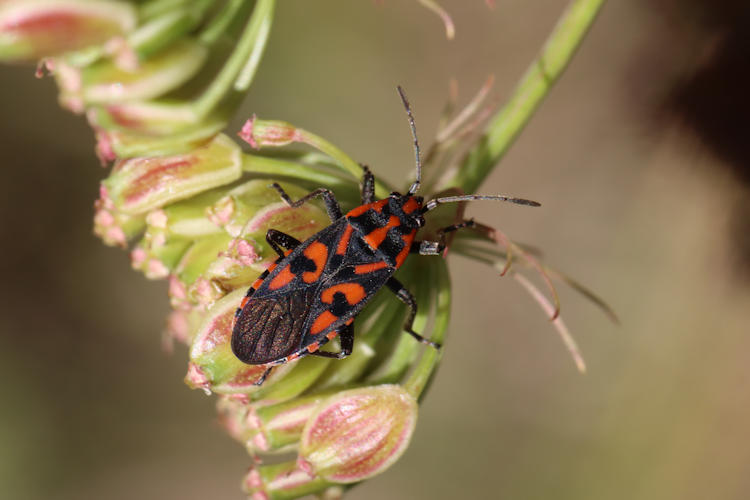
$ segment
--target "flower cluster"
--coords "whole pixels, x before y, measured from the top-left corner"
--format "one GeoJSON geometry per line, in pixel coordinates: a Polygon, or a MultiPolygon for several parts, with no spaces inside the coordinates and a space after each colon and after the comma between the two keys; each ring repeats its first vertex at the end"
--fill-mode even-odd
{"type": "MultiPolygon", "coordinates": [[[[185,344],[190,351],[186,382],[190,387],[217,394],[220,422],[253,455],[296,452],[294,459],[268,466],[256,459],[243,484],[253,498],[292,498],[312,493],[340,494],[343,487],[384,471],[405,451],[416,423],[417,404],[440,359],[440,352],[420,345],[402,331],[406,308],[388,296],[380,293],[357,319],[357,349],[343,361],[310,357],[276,368],[262,386],[256,385],[266,367],[242,364],[230,349],[232,316],[249,286],[277,257],[264,237],[272,227],[303,241],[330,223],[323,209],[314,203],[291,209],[269,185],[277,181],[294,200],[321,185],[333,190],[346,208],[358,204],[362,167],[330,142],[288,123],[250,118],[239,135],[252,149],[248,153],[221,131],[252,81],[270,31],[276,0],[154,0],[133,3],[107,0],[5,0],[0,3],[0,58],[7,60],[41,59],[40,72],[49,71],[60,86],[60,103],[74,112],[85,114],[97,136],[97,152],[103,164],[112,166],[95,205],[94,232],[108,245],[130,248],[132,267],[151,279],[168,279],[171,307],[164,345],[185,344]],[[288,145],[303,145],[304,150],[290,150],[288,145]],[[285,154],[272,154],[282,146],[285,154]]],[[[482,127],[495,110],[483,105],[491,80],[461,113],[447,112],[433,147],[424,155],[430,174],[424,181],[424,193],[455,193],[488,173],[498,159],[488,154],[480,168],[474,159],[484,146],[482,127]],[[471,165],[468,177],[462,174],[463,165],[471,165]]],[[[542,304],[583,370],[583,362],[558,313],[557,299],[549,300],[511,264],[515,257],[519,270],[537,269],[556,298],[549,277],[561,278],[596,300],[589,292],[567,278],[552,271],[497,230],[478,224],[471,230],[457,235],[451,249],[512,275],[542,304]]],[[[450,310],[450,283],[444,259],[413,258],[399,271],[399,279],[413,292],[420,307],[413,327],[438,343],[444,342],[450,310]]],[[[435,240],[437,229],[461,220],[461,204],[434,210],[421,237],[435,240]]],[[[442,16],[450,35],[453,23],[432,0],[419,1],[442,16]]],[[[378,180],[375,195],[384,197],[391,189],[378,180]]]]}

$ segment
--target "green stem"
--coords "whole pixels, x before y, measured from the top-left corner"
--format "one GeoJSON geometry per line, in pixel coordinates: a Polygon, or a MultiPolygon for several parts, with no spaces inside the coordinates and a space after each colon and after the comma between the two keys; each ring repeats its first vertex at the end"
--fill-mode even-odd
{"type": "MultiPolygon", "coordinates": [[[[246,138],[247,141],[253,140],[258,142],[253,147],[278,146],[285,146],[294,142],[306,144],[325,154],[333,160],[333,165],[350,174],[356,179],[361,179],[363,172],[363,168],[349,156],[333,144],[325,139],[304,129],[298,128],[287,122],[275,120],[263,120],[254,118],[252,122],[252,129],[249,133],[250,137],[246,138]]],[[[378,198],[386,198],[390,190],[382,181],[375,179],[375,193],[378,198]]]]}
{"type": "Polygon", "coordinates": [[[151,0],[153,1],[144,2],[138,9],[139,21],[144,22],[175,9],[178,9],[189,3],[190,0],[151,0]]]}
{"type": "MultiPolygon", "coordinates": [[[[449,274],[444,260],[435,259],[430,271],[435,274],[437,292],[434,324],[432,330],[431,340],[438,343],[444,343],[446,333],[450,318],[451,300],[451,290],[449,274]]],[[[427,348],[418,364],[404,384],[404,388],[416,398],[420,397],[430,380],[442,356],[442,350],[427,348]]]]}
{"type": "Polygon", "coordinates": [[[245,0],[228,0],[227,2],[201,30],[200,34],[196,37],[208,46],[214,45],[227,31],[232,23],[239,16],[246,15],[240,10],[247,5],[245,0]]]}
{"type": "MultiPolygon", "coordinates": [[[[191,105],[197,117],[204,117],[222,100],[234,85],[239,74],[248,75],[248,62],[258,65],[260,57],[256,47],[260,46],[262,51],[269,33],[268,27],[272,21],[275,4],[275,0],[258,0],[246,27],[233,52],[207,90],[191,105]]],[[[246,87],[250,82],[246,80],[242,82],[246,87]]]]}
{"type": "Polygon", "coordinates": [[[318,186],[326,186],[338,193],[342,192],[347,193],[355,187],[349,179],[345,179],[339,176],[291,161],[281,159],[248,154],[242,155],[242,168],[244,172],[251,174],[267,174],[274,177],[282,176],[288,177],[293,181],[303,180],[318,186]]]}
{"type": "Polygon", "coordinates": [[[485,135],[480,142],[465,158],[462,164],[445,187],[459,187],[469,193],[474,192],[498,163],[513,143],[549,91],[565,69],[603,4],[605,0],[573,0],[564,13],[536,59],[527,70],[507,103],[491,120],[487,126],[485,135]]]}
{"type": "Polygon", "coordinates": [[[201,23],[207,10],[211,4],[211,0],[193,0],[190,5],[183,5],[178,8],[171,9],[150,20],[128,36],[128,44],[135,52],[140,60],[146,59],[183,37],[201,23]]]}
{"type": "MultiPolygon", "coordinates": [[[[436,279],[433,268],[435,263],[435,259],[418,259],[406,264],[405,268],[399,273],[399,280],[414,293],[417,304],[421,304],[414,319],[413,326],[414,331],[421,333],[425,332],[430,316],[432,300],[436,292],[436,279]],[[419,286],[414,287],[418,282],[419,286]]],[[[395,348],[368,379],[376,384],[391,383],[398,383],[414,362],[422,349],[436,351],[433,347],[423,345],[418,342],[401,328],[396,329],[397,338],[395,348]]]]}

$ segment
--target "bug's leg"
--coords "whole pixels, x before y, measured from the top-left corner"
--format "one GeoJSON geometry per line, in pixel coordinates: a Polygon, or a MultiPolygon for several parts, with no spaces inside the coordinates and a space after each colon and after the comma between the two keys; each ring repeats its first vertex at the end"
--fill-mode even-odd
{"type": "Polygon", "coordinates": [[[269,375],[274,367],[275,366],[270,366],[272,367],[267,368],[260,378],[252,384],[257,386],[261,386],[269,375]]]}
{"type": "Polygon", "coordinates": [[[339,352],[314,351],[311,354],[316,356],[329,358],[342,359],[347,357],[352,353],[354,341],[354,335],[353,324],[345,326],[339,334],[341,341],[341,351],[339,352]]]}
{"type": "Polygon", "coordinates": [[[436,349],[440,349],[441,345],[425,338],[413,330],[413,325],[417,310],[417,304],[415,299],[411,293],[397,280],[391,277],[387,280],[386,285],[389,289],[395,293],[397,297],[409,307],[410,311],[404,326],[404,330],[421,343],[429,345],[436,349]]]}
{"type": "Polygon", "coordinates": [[[410,253],[417,253],[421,255],[440,255],[445,248],[448,234],[463,228],[469,228],[477,226],[472,218],[441,229],[438,232],[440,238],[439,241],[414,241],[411,246],[410,253]]]}
{"type": "Polygon", "coordinates": [[[341,208],[332,191],[325,188],[320,188],[315,190],[296,201],[292,201],[289,196],[278,183],[274,183],[270,186],[277,191],[281,197],[290,207],[295,208],[300,206],[311,199],[319,196],[323,198],[327,213],[330,219],[333,221],[340,219],[343,215],[341,208]]]}
{"type": "Polygon", "coordinates": [[[375,186],[374,184],[375,180],[373,175],[367,166],[362,164],[363,172],[361,192],[361,200],[363,205],[373,203],[375,200],[375,186]]]}
{"type": "Polygon", "coordinates": [[[266,234],[266,239],[269,244],[280,257],[284,257],[285,253],[283,249],[292,250],[301,244],[301,242],[295,238],[280,231],[273,229],[269,229],[266,234]]]}

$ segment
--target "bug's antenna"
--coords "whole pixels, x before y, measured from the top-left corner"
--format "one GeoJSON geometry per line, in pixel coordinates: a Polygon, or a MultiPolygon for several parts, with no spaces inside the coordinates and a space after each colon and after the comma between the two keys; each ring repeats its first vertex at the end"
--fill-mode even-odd
{"type": "Polygon", "coordinates": [[[420,149],[416,130],[415,121],[409,103],[401,86],[397,86],[397,89],[408,116],[409,121],[414,142],[414,146],[416,161],[416,177],[415,181],[409,189],[407,195],[412,195],[416,193],[420,186],[421,182],[421,168],[420,149]]]}
{"type": "Polygon", "coordinates": [[[434,209],[440,204],[464,201],[481,200],[504,201],[510,202],[515,204],[535,207],[542,206],[538,202],[526,199],[513,197],[502,195],[465,195],[461,196],[453,196],[437,198],[429,201],[422,208],[421,213],[424,213],[434,209]]]}

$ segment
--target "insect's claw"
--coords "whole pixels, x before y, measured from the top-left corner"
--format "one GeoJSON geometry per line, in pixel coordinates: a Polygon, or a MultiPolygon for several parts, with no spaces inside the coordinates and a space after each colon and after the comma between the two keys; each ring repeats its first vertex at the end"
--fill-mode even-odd
{"type": "Polygon", "coordinates": [[[254,382],[253,385],[257,386],[261,386],[263,384],[273,368],[273,366],[266,369],[259,379],[254,382]]]}

